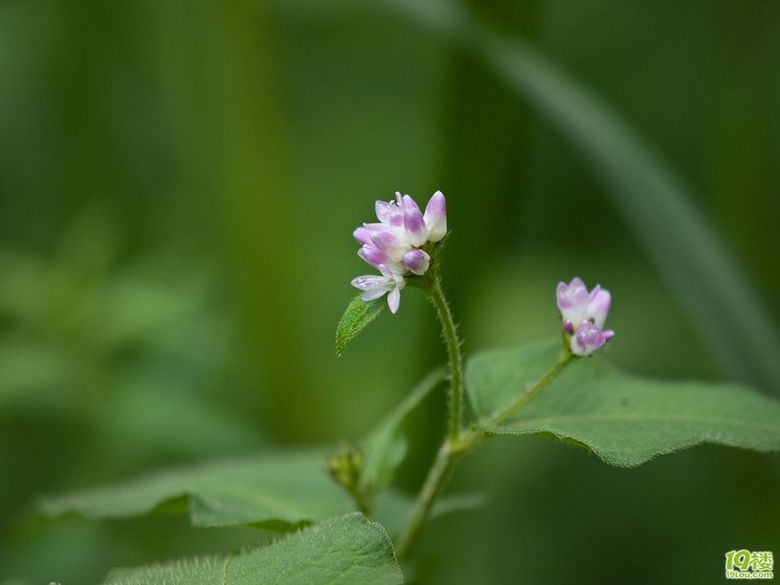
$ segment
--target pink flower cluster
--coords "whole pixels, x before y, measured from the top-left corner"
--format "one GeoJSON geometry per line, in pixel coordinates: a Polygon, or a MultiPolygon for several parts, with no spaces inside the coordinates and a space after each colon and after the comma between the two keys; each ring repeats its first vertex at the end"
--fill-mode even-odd
{"type": "Polygon", "coordinates": [[[584,356],[590,355],[608,342],[614,335],[614,330],[603,330],[611,302],[611,294],[597,284],[592,291],[588,291],[583,281],[576,276],[569,284],[562,282],[558,284],[556,292],[557,304],[564,322],[563,329],[570,344],[570,349],[575,355],[584,356]]]}
{"type": "Polygon", "coordinates": [[[430,268],[431,257],[423,248],[426,244],[439,242],[447,233],[446,200],[442,193],[438,190],[429,200],[423,213],[411,196],[397,193],[394,201],[377,201],[375,206],[378,223],[365,223],[352,233],[361,246],[358,255],[365,261],[379,270],[382,275],[364,275],[353,279],[351,284],[363,292],[361,298],[365,301],[371,301],[388,294],[388,306],[392,313],[397,312],[400,304],[400,292],[406,284],[405,276],[409,274],[422,275],[430,268]]]}

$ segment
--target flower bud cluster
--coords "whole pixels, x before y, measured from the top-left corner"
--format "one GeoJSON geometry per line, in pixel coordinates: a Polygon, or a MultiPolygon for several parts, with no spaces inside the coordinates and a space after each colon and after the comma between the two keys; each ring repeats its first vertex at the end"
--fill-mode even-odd
{"type": "Polygon", "coordinates": [[[447,232],[446,201],[442,193],[438,190],[430,199],[423,213],[411,196],[397,193],[395,201],[377,201],[375,206],[378,223],[365,223],[352,234],[361,245],[358,254],[362,259],[379,270],[381,275],[363,275],[352,280],[352,285],[363,292],[361,298],[365,301],[371,301],[388,294],[387,302],[392,313],[397,312],[400,304],[400,292],[406,284],[405,277],[410,274],[424,275],[431,265],[431,257],[424,247],[429,243],[436,243],[443,239],[447,232]]]}

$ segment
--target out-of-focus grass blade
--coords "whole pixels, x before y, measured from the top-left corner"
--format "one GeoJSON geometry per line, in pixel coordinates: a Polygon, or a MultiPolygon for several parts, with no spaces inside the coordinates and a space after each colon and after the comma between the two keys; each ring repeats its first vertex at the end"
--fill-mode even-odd
{"type": "Polygon", "coordinates": [[[440,0],[422,3],[411,0],[380,0],[383,4],[399,10],[428,29],[468,48],[513,89],[560,131],[588,163],[614,204],[722,364],[736,378],[780,392],[780,339],[774,329],[772,319],[752,290],[741,270],[706,219],[690,201],[686,186],[663,159],[609,105],[546,58],[521,42],[490,31],[470,17],[457,3],[440,0]]]}

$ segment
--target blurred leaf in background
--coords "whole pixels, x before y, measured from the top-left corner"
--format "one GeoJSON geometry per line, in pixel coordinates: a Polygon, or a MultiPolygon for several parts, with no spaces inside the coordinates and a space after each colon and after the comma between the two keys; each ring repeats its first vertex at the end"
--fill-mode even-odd
{"type": "MultiPolygon", "coordinates": [[[[5,325],[0,340],[0,363],[4,364],[0,396],[3,442],[0,463],[13,482],[6,484],[3,526],[24,532],[24,511],[35,491],[60,489],[110,477],[159,462],[194,458],[255,448],[263,443],[262,434],[227,400],[220,380],[235,336],[224,308],[220,308],[207,275],[161,253],[131,261],[122,260],[120,239],[108,214],[92,206],[69,227],[53,258],[8,248],[0,251],[0,266],[5,277],[0,288],[0,311],[5,325]]],[[[11,558],[25,556],[16,551],[11,558]]]]}

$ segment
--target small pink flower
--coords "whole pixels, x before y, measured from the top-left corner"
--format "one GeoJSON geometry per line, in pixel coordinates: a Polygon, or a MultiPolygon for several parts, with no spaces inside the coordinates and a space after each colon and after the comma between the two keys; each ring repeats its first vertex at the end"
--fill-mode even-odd
{"type": "Polygon", "coordinates": [[[581,278],[576,277],[568,284],[563,282],[559,283],[556,290],[557,304],[563,320],[563,330],[569,342],[572,353],[581,356],[588,356],[600,348],[614,336],[614,331],[603,329],[611,304],[611,296],[609,292],[597,285],[590,293],[581,278]]]}
{"type": "Polygon", "coordinates": [[[361,276],[352,281],[353,286],[365,292],[361,298],[366,301],[374,300],[388,293],[388,305],[394,314],[400,303],[400,291],[405,285],[405,275],[409,273],[420,276],[425,274],[430,268],[431,260],[430,254],[421,248],[428,244],[438,242],[447,234],[446,201],[442,192],[438,191],[429,199],[424,214],[411,196],[397,193],[394,201],[376,201],[375,208],[378,223],[365,223],[352,233],[361,246],[358,255],[369,264],[380,269],[382,276],[361,276]]]}
{"type": "Polygon", "coordinates": [[[581,356],[588,356],[606,344],[606,342],[614,336],[614,332],[611,330],[602,331],[598,326],[588,321],[583,321],[571,338],[571,351],[575,354],[581,356]]]}

